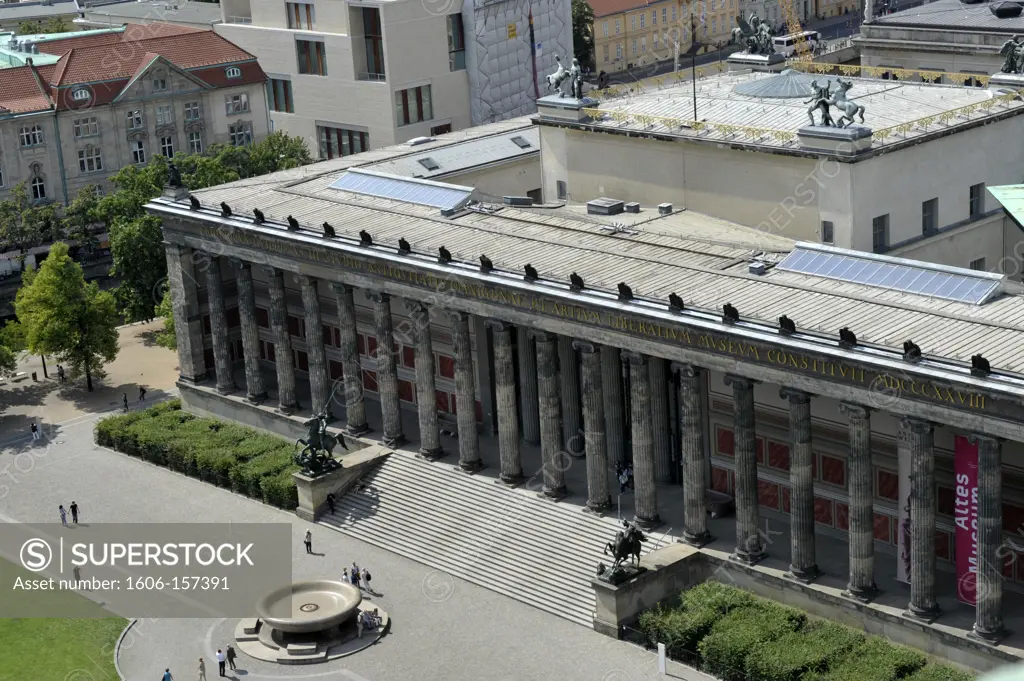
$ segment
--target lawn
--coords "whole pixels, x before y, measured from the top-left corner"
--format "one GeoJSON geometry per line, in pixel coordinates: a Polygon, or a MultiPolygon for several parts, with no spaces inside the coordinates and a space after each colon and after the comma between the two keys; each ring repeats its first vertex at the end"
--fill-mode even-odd
{"type": "MultiPolygon", "coordinates": [[[[0,619],[0,681],[116,681],[118,677],[114,665],[114,650],[118,637],[127,624],[125,619],[111,615],[90,600],[72,593],[49,592],[24,596],[39,600],[42,613],[59,606],[61,611],[75,614],[76,618],[0,619]]],[[[0,584],[8,585],[18,576],[31,579],[32,574],[0,557],[0,584]]],[[[23,596],[13,596],[8,592],[0,595],[0,614],[4,611],[3,605],[23,596]]]]}

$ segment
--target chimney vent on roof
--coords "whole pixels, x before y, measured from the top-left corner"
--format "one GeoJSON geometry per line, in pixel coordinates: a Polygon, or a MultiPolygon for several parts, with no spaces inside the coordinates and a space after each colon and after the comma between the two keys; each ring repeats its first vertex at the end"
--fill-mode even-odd
{"type": "Polygon", "coordinates": [[[749,264],[748,268],[748,272],[753,275],[763,275],[767,270],[767,264],[762,261],[756,261],[749,264]]]}
{"type": "Polygon", "coordinates": [[[1022,12],[1022,8],[1020,4],[1013,2],[1004,1],[990,4],[989,8],[992,14],[999,18],[1012,18],[1019,17],[1022,12]]]}
{"type": "Polygon", "coordinates": [[[670,203],[660,203],[658,207],[659,214],[663,215],[667,215],[672,213],[673,209],[673,205],[670,203]]]}
{"type": "Polygon", "coordinates": [[[587,203],[587,213],[599,215],[616,215],[622,213],[624,209],[624,201],[607,198],[598,198],[587,203]]]}
{"type": "Polygon", "coordinates": [[[625,211],[629,213],[640,213],[640,203],[636,202],[625,203],[625,211]]]}
{"type": "Polygon", "coordinates": [[[533,206],[533,198],[521,196],[504,196],[503,201],[505,205],[514,206],[533,206]]]}

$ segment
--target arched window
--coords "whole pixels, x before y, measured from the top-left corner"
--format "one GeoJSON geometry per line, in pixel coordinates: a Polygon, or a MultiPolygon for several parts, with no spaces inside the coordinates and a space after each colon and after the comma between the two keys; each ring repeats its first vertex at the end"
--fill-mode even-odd
{"type": "Polygon", "coordinates": [[[91,96],[89,90],[86,88],[80,88],[73,91],[72,96],[73,100],[80,101],[88,100],[91,96]]]}
{"type": "Polygon", "coordinates": [[[230,79],[235,78],[241,78],[241,71],[239,67],[228,67],[225,71],[226,77],[230,79]]]}

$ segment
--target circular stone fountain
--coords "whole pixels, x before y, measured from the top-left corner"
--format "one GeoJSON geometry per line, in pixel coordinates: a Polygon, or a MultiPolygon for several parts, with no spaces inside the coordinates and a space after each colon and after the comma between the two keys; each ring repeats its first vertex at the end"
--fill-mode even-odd
{"type": "Polygon", "coordinates": [[[372,644],[382,636],[389,624],[388,616],[381,608],[363,601],[363,594],[357,587],[345,582],[330,580],[308,580],[294,583],[272,591],[259,600],[256,605],[257,618],[240,621],[235,632],[235,638],[240,650],[257,659],[284,664],[307,664],[327,661],[348,655],[372,644]],[[364,611],[376,612],[382,624],[372,631],[364,630],[360,638],[358,634],[357,618],[364,611]]]}

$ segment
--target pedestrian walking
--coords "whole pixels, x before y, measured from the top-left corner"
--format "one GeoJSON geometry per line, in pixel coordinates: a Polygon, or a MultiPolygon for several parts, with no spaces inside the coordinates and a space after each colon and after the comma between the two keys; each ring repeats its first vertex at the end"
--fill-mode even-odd
{"type": "Polygon", "coordinates": [[[36,441],[40,439],[40,435],[38,427],[36,423],[32,421],[30,428],[32,436],[33,441],[36,441]]]}
{"type": "Polygon", "coordinates": [[[326,501],[330,511],[333,514],[335,511],[335,497],[333,493],[329,493],[326,498],[326,501]]]}
{"type": "Polygon", "coordinates": [[[201,657],[199,657],[197,675],[198,681],[206,681],[206,673],[205,660],[201,657]]]}
{"type": "Polygon", "coordinates": [[[226,649],[226,656],[229,667],[231,670],[235,670],[236,666],[235,662],[236,654],[235,650],[232,645],[228,645],[226,649]]]}
{"type": "Polygon", "coordinates": [[[64,383],[66,379],[65,370],[61,365],[57,365],[57,370],[59,382],[64,383]]]}
{"type": "Polygon", "coordinates": [[[78,525],[79,507],[75,501],[72,502],[69,508],[70,512],[71,512],[73,524],[78,525]]]}
{"type": "Polygon", "coordinates": [[[139,394],[138,401],[140,402],[144,402],[145,400],[146,390],[143,386],[139,386],[139,394]]]}
{"type": "Polygon", "coordinates": [[[352,576],[352,582],[355,587],[360,588],[360,568],[353,561],[351,574],[352,576]]]}
{"type": "Polygon", "coordinates": [[[62,524],[66,527],[67,525],[66,517],[67,513],[63,506],[64,505],[59,505],[58,509],[62,524]]]}
{"type": "Polygon", "coordinates": [[[219,672],[219,676],[223,677],[226,675],[225,672],[226,657],[222,650],[218,649],[216,654],[216,658],[218,662],[219,672]]]}
{"type": "Polygon", "coordinates": [[[343,581],[350,584],[352,583],[350,577],[348,568],[347,567],[343,569],[343,581]]]}
{"type": "Polygon", "coordinates": [[[169,669],[170,668],[165,668],[165,673],[163,674],[162,681],[173,681],[173,677],[169,669]]]}
{"type": "Polygon", "coordinates": [[[307,529],[304,536],[304,541],[303,539],[305,545],[306,553],[309,554],[313,553],[311,545],[312,545],[312,541],[311,530],[307,529]]]}
{"type": "Polygon", "coordinates": [[[127,394],[125,391],[123,394],[123,408],[126,413],[129,411],[129,407],[127,394]]]}
{"type": "Polygon", "coordinates": [[[365,584],[366,591],[372,594],[373,592],[370,585],[371,575],[368,569],[364,568],[363,567],[361,575],[362,580],[365,584]]]}

